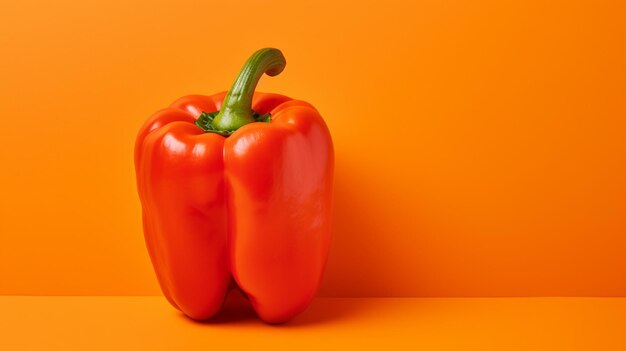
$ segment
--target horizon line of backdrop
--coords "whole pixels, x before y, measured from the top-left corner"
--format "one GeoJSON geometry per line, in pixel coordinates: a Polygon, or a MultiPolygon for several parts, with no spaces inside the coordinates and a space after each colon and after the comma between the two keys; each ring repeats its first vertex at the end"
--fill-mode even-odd
{"type": "Polygon", "coordinates": [[[282,49],[289,63],[281,76],[263,77],[258,90],[283,94],[313,103],[326,119],[334,139],[336,154],[334,237],[321,296],[626,296],[626,48],[625,1],[411,1],[372,1],[268,2],[245,0],[234,2],[201,1],[21,1],[0,4],[0,189],[0,295],[160,295],[143,240],[132,158],[134,139],[139,126],[153,113],[184,94],[210,94],[228,89],[245,58],[258,48],[270,46],[282,49]]]}

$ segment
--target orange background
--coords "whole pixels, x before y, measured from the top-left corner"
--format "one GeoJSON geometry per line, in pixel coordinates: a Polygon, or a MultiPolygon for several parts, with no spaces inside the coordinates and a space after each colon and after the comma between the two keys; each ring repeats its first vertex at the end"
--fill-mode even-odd
{"type": "Polygon", "coordinates": [[[135,191],[132,153],[135,134],[147,116],[185,94],[209,94],[227,89],[247,55],[263,46],[282,48],[289,64],[281,76],[262,79],[259,90],[281,93],[312,102],[326,118],[336,146],[336,199],[334,241],[321,295],[328,296],[626,296],[626,22],[624,1],[512,1],[353,1],[349,2],[236,1],[1,1],[0,12],[0,294],[159,295],[141,233],[139,202],[135,191]]]}

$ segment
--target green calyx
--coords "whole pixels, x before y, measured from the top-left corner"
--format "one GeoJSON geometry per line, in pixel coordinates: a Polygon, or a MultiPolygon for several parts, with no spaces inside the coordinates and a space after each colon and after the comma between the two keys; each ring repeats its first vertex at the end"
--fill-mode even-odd
{"type": "Polygon", "coordinates": [[[242,126],[250,123],[259,122],[271,122],[270,114],[261,115],[252,109],[252,100],[254,92],[259,80],[263,74],[274,76],[282,72],[286,65],[286,61],[280,50],[272,48],[266,48],[257,51],[247,60],[229,91],[223,101],[221,110],[211,113],[203,112],[200,117],[195,121],[196,125],[206,132],[215,133],[224,136],[228,136],[242,126]]]}
{"type": "MultiPolygon", "coordinates": [[[[197,118],[195,124],[205,132],[218,134],[226,137],[231,135],[237,129],[231,130],[219,130],[214,127],[213,122],[215,118],[219,111],[210,113],[204,112],[197,118]]],[[[262,115],[257,112],[252,110],[252,115],[255,122],[260,122],[271,123],[271,114],[269,113],[262,115]]]]}

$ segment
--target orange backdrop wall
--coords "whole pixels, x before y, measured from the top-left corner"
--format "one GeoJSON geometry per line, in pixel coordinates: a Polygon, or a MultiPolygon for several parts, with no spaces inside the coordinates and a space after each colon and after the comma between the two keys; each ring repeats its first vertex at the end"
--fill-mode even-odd
{"type": "Polygon", "coordinates": [[[227,89],[243,61],[257,48],[271,46],[282,49],[289,63],[278,78],[264,77],[258,90],[275,92],[310,101],[324,114],[334,139],[336,151],[336,197],[334,241],[321,294],[327,296],[516,296],[537,295],[626,296],[626,3],[622,1],[350,1],[58,1],[1,1],[0,7],[0,294],[159,294],[143,241],[132,156],[135,133],[149,115],[185,94],[209,94],[227,89]]]}

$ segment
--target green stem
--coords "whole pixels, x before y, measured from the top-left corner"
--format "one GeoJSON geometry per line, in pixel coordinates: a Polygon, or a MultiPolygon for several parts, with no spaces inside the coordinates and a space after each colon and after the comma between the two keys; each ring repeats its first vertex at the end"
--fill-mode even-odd
{"type": "Polygon", "coordinates": [[[252,100],[254,92],[259,80],[264,73],[270,76],[275,76],[282,72],[286,65],[286,61],[280,50],[272,48],[265,48],[257,51],[246,61],[237,78],[228,92],[222,104],[222,107],[218,114],[213,118],[212,125],[216,131],[233,131],[248,123],[255,122],[252,109],[252,100]]]}

